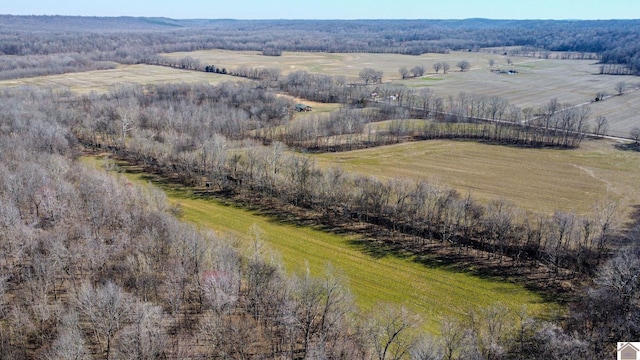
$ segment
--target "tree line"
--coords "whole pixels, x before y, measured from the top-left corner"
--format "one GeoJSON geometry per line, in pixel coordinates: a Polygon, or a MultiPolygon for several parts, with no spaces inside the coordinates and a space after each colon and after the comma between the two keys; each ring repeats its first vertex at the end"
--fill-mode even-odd
{"type": "MultiPolygon", "coordinates": [[[[337,170],[326,171],[317,168],[311,158],[286,151],[286,144],[277,141],[266,147],[252,139],[263,138],[264,134],[293,132],[294,125],[282,125],[290,118],[292,105],[284,98],[271,96],[263,90],[228,84],[217,86],[176,84],[141,87],[123,87],[96,98],[88,96],[78,97],[69,102],[73,108],[82,103],[84,115],[78,114],[83,120],[74,126],[74,133],[86,144],[95,148],[112,149],[139,163],[181,179],[185,184],[202,185],[203,177],[222,190],[278,199],[299,207],[320,211],[330,221],[353,219],[408,235],[406,246],[418,252],[424,239],[435,239],[463,249],[475,249],[488,253],[491,257],[517,259],[516,266],[527,266],[541,262],[551,265],[554,272],[590,273],[601,257],[608,252],[608,243],[615,232],[611,224],[615,207],[601,206],[591,218],[562,213],[532,221],[533,216],[502,202],[484,206],[455,191],[422,182],[415,183],[407,182],[388,183],[371,178],[345,174],[337,170]]],[[[312,122],[296,129],[308,138],[322,139],[315,129],[331,129],[335,134],[348,135],[365,126],[371,110],[354,109],[340,111],[329,116],[326,123],[312,122]]],[[[513,130],[495,125],[491,127],[451,124],[451,128],[437,126],[444,131],[472,134],[477,131],[505,134],[513,130]]],[[[558,110],[551,101],[548,114],[558,110]]],[[[553,141],[562,141],[559,135],[553,141]]]]}

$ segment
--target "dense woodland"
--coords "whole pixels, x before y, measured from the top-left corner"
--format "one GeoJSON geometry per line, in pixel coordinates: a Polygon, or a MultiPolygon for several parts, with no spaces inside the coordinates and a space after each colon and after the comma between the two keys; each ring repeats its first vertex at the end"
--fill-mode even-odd
{"type": "MultiPolygon", "coordinates": [[[[542,109],[520,109],[499,98],[467,93],[445,99],[430,91],[415,92],[366,81],[355,84],[343,78],[297,72],[284,77],[275,71],[256,73],[251,69],[227,69],[235,75],[259,79],[250,84],[118,86],[103,94],[78,95],[63,89],[3,88],[0,92],[0,356],[4,359],[434,359],[583,359],[612,357],[616,341],[632,341],[640,336],[639,225],[621,218],[617,203],[596,203],[590,215],[559,212],[551,215],[531,214],[502,199],[483,205],[467,194],[426,182],[390,181],[346,173],[337,168],[321,169],[302,152],[336,150],[431,138],[461,138],[518,146],[548,146],[561,149],[579,146],[585,132],[595,126],[587,108],[550,101],[542,109]],[[376,312],[358,310],[338,269],[329,269],[318,279],[303,270],[287,275],[277,257],[266,250],[258,228],[246,229],[254,245],[241,249],[234,240],[196,229],[176,219],[181,209],[167,205],[165,194],[83,163],[82,153],[105,153],[211,196],[222,196],[245,206],[270,207],[285,218],[310,218],[315,223],[353,233],[377,234],[370,246],[421,256],[437,245],[443,258],[485,264],[481,271],[525,284],[568,305],[568,312],[555,319],[533,319],[524,308],[515,314],[499,305],[471,310],[459,319],[443,319],[439,336],[420,333],[420,319],[403,308],[381,303],[376,312]],[[277,92],[346,105],[341,111],[308,117],[307,127],[291,122],[296,104],[277,92]],[[421,123],[405,121],[410,116],[421,123]]],[[[633,68],[634,54],[622,62],[625,36],[634,37],[634,21],[589,22],[435,21],[176,21],[171,19],[23,17],[0,18],[3,78],[104,68],[120,63],[165,61],[157,53],[215,48],[262,50],[270,57],[283,50],[396,52],[408,54],[512,45],[600,54],[602,60],[633,68]],[[42,25],[57,31],[33,32],[42,25]]],[[[216,70],[185,59],[179,66],[205,71],[216,70]]]]}

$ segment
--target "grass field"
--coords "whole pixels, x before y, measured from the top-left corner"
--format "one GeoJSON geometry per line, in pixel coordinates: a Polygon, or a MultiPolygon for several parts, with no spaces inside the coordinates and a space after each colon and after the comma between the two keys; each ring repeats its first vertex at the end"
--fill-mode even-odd
{"type": "Polygon", "coordinates": [[[114,85],[123,84],[139,84],[139,85],[182,82],[193,83],[205,83],[216,84],[228,81],[250,81],[245,79],[216,74],[175,69],[166,67],[146,65],[120,65],[117,69],[103,70],[56,75],[0,81],[0,86],[26,86],[49,87],[64,87],[79,93],[88,93],[92,91],[104,92],[114,85]]]}
{"type": "MultiPolygon", "coordinates": [[[[183,211],[183,219],[203,228],[211,229],[223,236],[249,243],[251,226],[256,225],[262,230],[263,238],[267,244],[283,261],[287,270],[292,273],[304,271],[307,265],[314,274],[321,274],[328,264],[346,276],[357,303],[364,311],[382,303],[390,303],[404,305],[420,316],[424,321],[425,330],[437,335],[440,324],[439,319],[450,316],[459,317],[471,308],[488,306],[499,302],[515,310],[526,304],[533,314],[546,315],[557,310],[559,306],[544,302],[540,296],[527,290],[522,286],[476,276],[443,268],[430,268],[408,259],[389,256],[378,258],[368,255],[360,249],[356,238],[328,233],[311,228],[286,225],[259,213],[227,205],[215,200],[194,197],[190,190],[169,188],[165,185],[155,184],[164,188],[171,202],[180,204],[183,211]]],[[[128,175],[132,180],[144,182],[148,177],[142,174],[128,175]]]]}
{"type": "Polygon", "coordinates": [[[536,212],[551,213],[556,210],[590,213],[595,202],[605,199],[618,199],[626,210],[632,205],[640,205],[640,189],[637,184],[640,177],[640,153],[616,150],[612,141],[585,141],[579,150],[525,149],[483,144],[474,142],[434,140],[401,144],[348,152],[313,155],[322,166],[338,165],[349,171],[375,176],[382,179],[396,178],[423,179],[460,190],[465,195],[469,190],[474,198],[485,201],[504,197],[520,207],[536,212]]]}

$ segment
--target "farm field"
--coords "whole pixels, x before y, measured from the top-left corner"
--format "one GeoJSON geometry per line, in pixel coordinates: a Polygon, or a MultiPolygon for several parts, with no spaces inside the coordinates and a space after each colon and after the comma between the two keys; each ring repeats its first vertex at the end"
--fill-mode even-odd
{"type": "Polygon", "coordinates": [[[470,191],[474,198],[484,202],[500,198],[508,199],[517,206],[534,212],[551,213],[557,210],[570,211],[586,214],[592,210],[595,203],[607,199],[620,200],[624,209],[640,204],[640,189],[636,186],[640,175],[640,153],[616,150],[615,143],[607,141],[583,141],[581,148],[576,150],[524,149],[461,141],[431,140],[346,152],[314,155],[320,166],[339,166],[349,171],[375,176],[381,179],[403,178],[418,180],[422,179],[456,189],[465,194],[470,191]]]}
{"type": "Polygon", "coordinates": [[[92,91],[105,92],[112,86],[123,84],[133,84],[142,85],[178,82],[219,84],[228,81],[251,81],[243,79],[216,74],[183,70],[166,67],[139,64],[137,65],[119,65],[117,69],[93,71],[36,77],[0,81],[0,86],[27,86],[50,87],[63,87],[78,93],[88,93],[92,91]]]}
{"type": "MultiPolygon", "coordinates": [[[[198,59],[203,63],[233,69],[244,66],[258,68],[280,68],[283,75],[299,70],[332,75],[341,75],[355,80],[363,68],[368,67],[384,72],[383,82],[414,88],[431,88],[441,97],[457,96],[461,92],[503,97],[521,108],[536,108],[544,106],[550,99],[557,98],[560,103],[582,104],[591,102],[599,91],[614,95],[616,83],[623,81],[630,85],[639,84],[640,80],[634,76],[620,76],[598,75],[599,65],[593,60],[573,60],[539,59],[523,57],[512,57],[513,65],[507,65],[507,56],[480,52],[452,52],[448,54],[425,54],[418,56],[391,54],[376,54],[354,53],[345,54],[327,53],[304,53],[284,52],[280,57],[264,56],[258,52],[215,50],[163,54],[168,57],[177,58],[188,56],[198,59]],[[424,77],[418,79],[400,80],[399,68],[404,66],[410,69],[417,65],[423,65],[427,71],[424,77]],[[435,74],[432,67],[435,62],[448,62],[451,66],[450,72],[435,74]],[[489,60],[495,60],[494,69],[512,69],[518,71],[516,75],[497,74],[490,71],[489,60]],[[461,60],[468,60],[472,68],[466,72],[460,72],[456,65],[461,60]]],[[[626,99],[623,105],[608,100],[595,107],[592,116],[605,115],[609,120],[609,133],[618,136],[627,136],[631,128],[629,119],[636,117],[639,92],[622,96],[626,99]]]]}
{"type": "MultiPolygon", "coordinates": [[[[424,322],[424,329],[433,334],[439,333],[440,318],[450,316],[459,317],[471,308],[487,306],[499,302],[516,311],[524,304],[534,314],[545,316],[560,309],[557,305],[544,302],[540,296],[527,290],[522,286],[476,276],[443,268],[429,268],[410,259],[387,256],[379,258],[368,255],[360,249],[356,238],[328,233],[308,227],[285,225],[257,212],[226,205],[216,200],[193,196],[192,190],[178,189],[155,183],[164,189],[172,203],[179,204],[183,212],[183,219],[203,228],[212,229],[220,236],[228,237],[247,246],[251,241],[250,229],[254,224],[261,230],[262,238],[277,258],[281,258],[288,272],[297,273],[304,271],[308,267],[313,274],[321,275],[328,265],[348,279],[348,286],[355,296],[356,304],[364,310],[386,303],[404,305],[420,316],[424,322]]],[[[127,175],[131,180],[144,183],[149,180],[148,176],[139,173],[127,175]]],[[[91,158],[87,162],[98,164],[95,159],[91,158]]]]}

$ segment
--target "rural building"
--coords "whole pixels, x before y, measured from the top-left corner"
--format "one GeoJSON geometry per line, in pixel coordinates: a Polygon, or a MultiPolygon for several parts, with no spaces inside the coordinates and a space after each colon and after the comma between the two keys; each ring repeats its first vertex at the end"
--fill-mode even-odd
{"type": "Polygon", "coordinates": [[[299,112],[308,112],[312,110],[312,107],[304,104],[298,103],[300,104],[296,104],[295,109],[299,112]]]}
{"type": "Polygon", "coordinates": [[[620,355],[620,359],[625,360],[637,360],[637,355],[640,350],[631,344],[627,343],[622,345],[622,346],[618,351],[620,355]]]}

